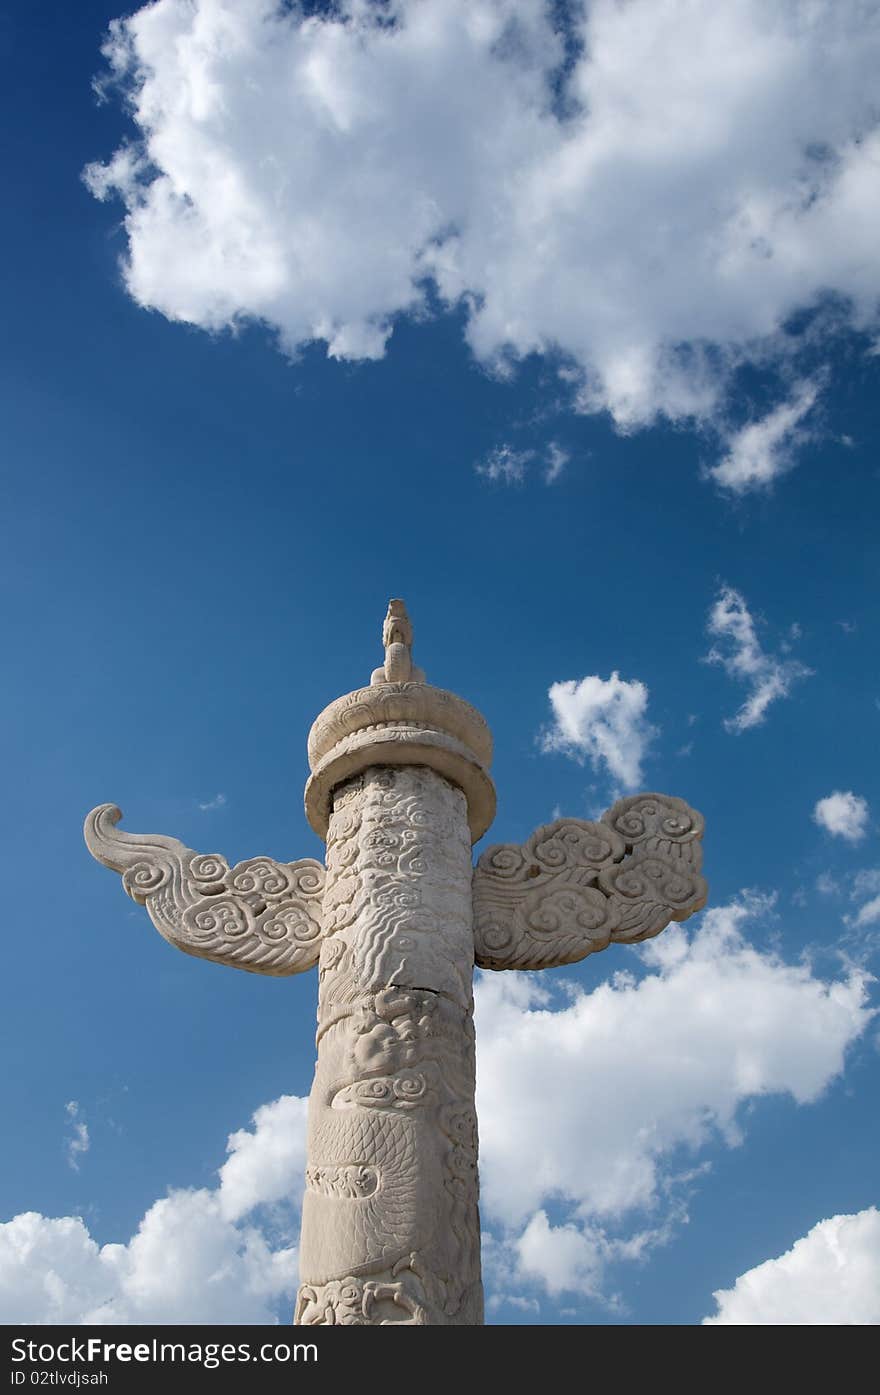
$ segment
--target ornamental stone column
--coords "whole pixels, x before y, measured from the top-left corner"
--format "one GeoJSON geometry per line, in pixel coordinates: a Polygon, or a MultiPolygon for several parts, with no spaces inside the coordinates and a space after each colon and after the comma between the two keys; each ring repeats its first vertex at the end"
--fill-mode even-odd
{"type": "Polygon", "coordinates": [[[412,662],[412,629],[402,601],[391,600],[383,631],[385,660],[368,685],[329,704],[311,728],[305,806],[309,823],[327,843],[326,864],[253,858],[230,867],[218,854],[200,855],[170,837],[124,834],[116,806],[102,805],[86,818],[86,842],[99,861],[122,873],[125,890],[148,910],[160,934],[186,952],[261,974],[290,974],[317,965],[319,972],[317,1064],[309,1105],[308,1156],[295,1322],[302,1324],[478,1324],[483,1321],[474,1090],[473,967],[539,969],[574,962],[614,941],[640,941],[703,907],[707,894],[699,869],[702,818],[681,800],[655,794],[623,798],[596,823],[564,818],[537,830],[525,844],[489,847],[473,869],[470,849],[495,817],[491,736],[483,717],[463,699],[429,684],[412,662]]]}

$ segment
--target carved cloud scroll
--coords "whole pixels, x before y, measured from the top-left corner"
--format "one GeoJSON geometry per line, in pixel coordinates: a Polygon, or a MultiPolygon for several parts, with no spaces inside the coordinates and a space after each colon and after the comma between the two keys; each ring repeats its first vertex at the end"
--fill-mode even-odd
{"type": "Polygon", "coordinates": [[[322,936],[322,902],[325,880],[324,867],[312,858],[284,864],[265,857],[252,858],[230,867],[226,860],[217,854],[197,854],[178,840],[161,835],[135,835],[118,829],[121,811],[110,803],[94,809],[87,817],[84,830],[86,842],[95,859],[123,875],[123,887],[135,902],[145,906],[157,930],[171,944],[191,955],[260,974],[282,976],[300,972],[317,964],[322,936]]]}
{"type": "Polygon", "coordinates": [[[701,875],[703,818],[680,798],[643,793],[620,800],[596,822],[565,819],[541,827],[523,844],[497,844],[482,853],[474,873],[475,959],[478,966],[490,969],[539,969],[575,962],[615,941],[631,943],[654,936],[672,921],[683,920],[705,905],[708,887],[701,875]]]}

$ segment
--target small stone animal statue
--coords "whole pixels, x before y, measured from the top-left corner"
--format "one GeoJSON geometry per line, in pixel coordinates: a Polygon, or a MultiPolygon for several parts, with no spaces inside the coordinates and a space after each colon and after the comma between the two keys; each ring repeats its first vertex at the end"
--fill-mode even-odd
{"type": "Polygon", "coordinates": [[[383,627],[383,644],[385,648],[385,665],[374,670],[371,676],[371,686],[387,683],[425,682],[425,672],[412,664],[413,629],[404,602],[400,599],[390,599],[383,627]]]}

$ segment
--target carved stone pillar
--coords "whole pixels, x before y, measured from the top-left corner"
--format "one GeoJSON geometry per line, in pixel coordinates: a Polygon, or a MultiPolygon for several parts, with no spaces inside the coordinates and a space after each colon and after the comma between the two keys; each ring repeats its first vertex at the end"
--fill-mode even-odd
{"type": "Polygon", "coordinates": [[[470,848],[490,827],[495,814],[491,735],[482,714],[457,695],[430,685],[412,660],[412,628],[402,600],[391,600],[383,629],[385,660],[365,687],[336,699],[317,717],[309,736],[305,811],[311,826],[327,843],[326,871],[312,859],[283,863],[261,856],[230,865],[220,854],[201,854],[165,834],[140,835],[119,828],[121,811],[109,803],[85,817],[85,841],[96,859],[123,875],[123,886],[168,941],[188,954],[254,973],[286,976],[319,966],[318,1057],[309,1110],[308,1160],[301,1246],[301,1280],[294,1320],[301,1324],[479,1324],[484,1319],[480,1276],[472,968],[534,970],[575,962],[613,942],[640,942],[703,907],[708,890],[701,874],[703,819],[680,798],[644,793],[619,800],[597,823],[565,818],[538,829],[525,843],[490,846],[472,870],[470,848]]]}
{"type": "Polygon", "coordinates": [[[470,838],[465,795],[427,766],[378,766],[335,789],[328,835],[325,931],[320,960],[317,1069],[310,1100],[307,1186],[303,1212],[300,1289],[295,1322],[474,1324],[482,1321],[472,1005],[473,941],[470,838]]]}

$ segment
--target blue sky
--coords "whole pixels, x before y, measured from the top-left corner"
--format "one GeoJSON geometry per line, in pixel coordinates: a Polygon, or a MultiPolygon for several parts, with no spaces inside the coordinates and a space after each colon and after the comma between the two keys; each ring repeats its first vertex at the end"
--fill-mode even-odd
{"type": "Polygon", "coordinates": [[[876,82],[880,12],[872,5],[730,5],[723,16],[679,3],[579,6],[407,0],[379,30],[374,6],[342,5],[346,23],[248,0],[159,0],[101,49],[115,6],[10,6],[0,32],[7,63],[3,473],[5,876],[8,916],[3,1092],[7,1139],[0,1195],[0,1316],[10,1320],[288,1320],[294,1274],[303,1111],[313,1066],[314,976],[268,981],[176,955],[82,846],[82,815],[113,799],[133,831],[160,831],[231,858],[320,856],[302,812],[308,726],[327,701],[369,679],[388,596],[406,597],[427,678],[472,700],[493,726],[499,814],[487,841],[520,840],[557,811],[589,819],[631,787],[678,793],[705,813],[710,910],[643,949],[615,948],[561,973],[493,976],[477,989],[488,1320],[547,1324],[796,1321],[880,1321],[875,988],[880,910],[877,639],[878,209],[876,82]]]}

